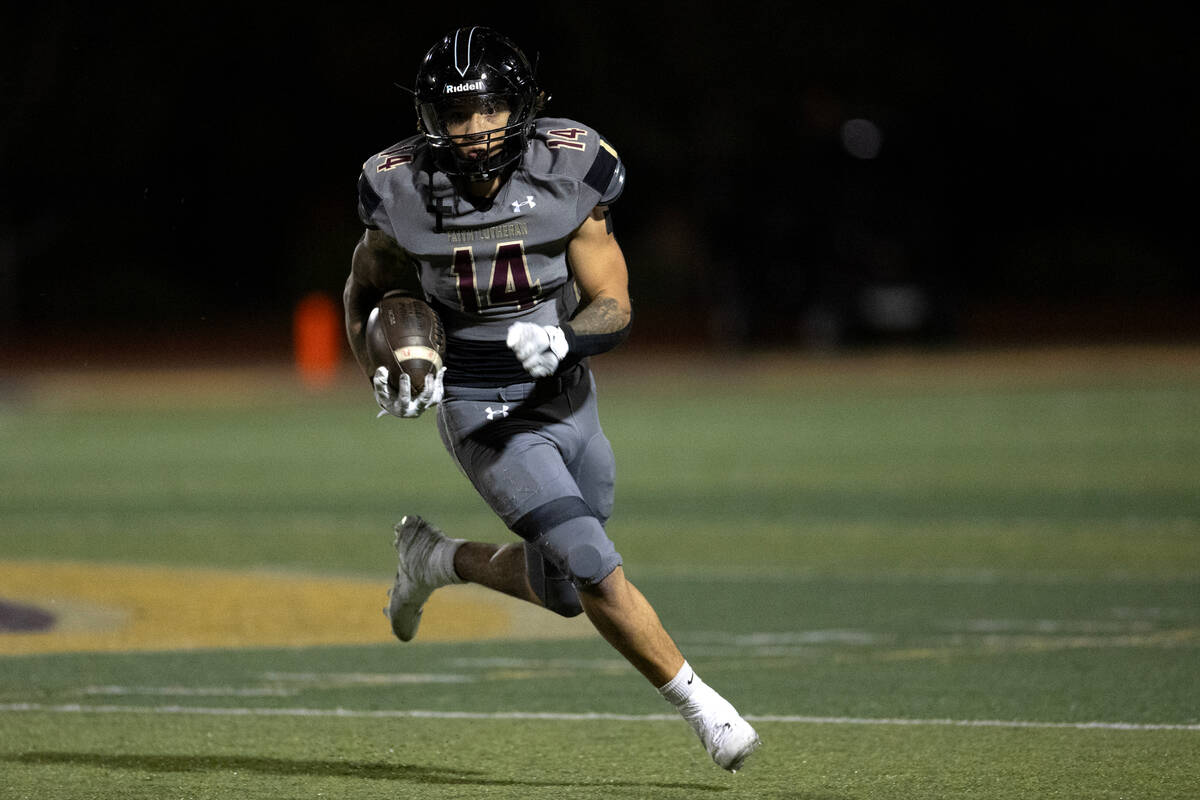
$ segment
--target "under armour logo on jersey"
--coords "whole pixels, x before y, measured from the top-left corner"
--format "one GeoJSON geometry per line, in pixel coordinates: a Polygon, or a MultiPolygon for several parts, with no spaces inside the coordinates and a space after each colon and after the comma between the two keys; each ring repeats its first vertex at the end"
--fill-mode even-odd
{"type": "Polygon", "coordinates": [[[525,201],[515,201],[511,202],[513,213],[520,213],[523,207],[527,207],[530,209],[536,207],[536,203],[532,195],[527,195],[525,201]]]}
{"type": "Polygon", "coordinates": [[[506,418],[509,414],[509,406],[506,404],[498,409],[494,409],[490,406],[485,409],[488,421],[498,418],[506,418]]]}

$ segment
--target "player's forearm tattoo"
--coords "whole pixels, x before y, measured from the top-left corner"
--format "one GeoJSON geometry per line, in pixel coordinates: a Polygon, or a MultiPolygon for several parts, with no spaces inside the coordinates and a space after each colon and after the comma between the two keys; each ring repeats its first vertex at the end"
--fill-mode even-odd
{"type": "Polygon", "coordinates": [[[622,309],[619,303],[615,298],[607,297],[599,297],[588,304],[570,323],[571,328],[580,335],[613,333],[621,330],[628,325],[630,318],[629,312],[622,309]]]}
{"type": "Polygon", "coordinates": [[[607,352],[622,343],[628,335],[631,325],[631,310],[621,305],[615,298],[602,296],[592,301],[569,323],[561,327],[568,343],[568,356],[563,364],[570,364],[583,358],[607,352]]]}

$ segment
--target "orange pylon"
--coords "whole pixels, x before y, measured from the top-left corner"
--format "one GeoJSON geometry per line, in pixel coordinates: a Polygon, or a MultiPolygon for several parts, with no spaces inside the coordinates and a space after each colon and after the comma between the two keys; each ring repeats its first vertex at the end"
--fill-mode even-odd
{"type": "Polygon", "coordinates": [[[336,379],[341,357],[341,346],[343,339],[342,322],[340,308],[327,294],[313,291],[301,299],[296,306],[293,319],[293,333],[295,365],[302,382],[311,389],[321,389],[329,387],[336,379]]]}

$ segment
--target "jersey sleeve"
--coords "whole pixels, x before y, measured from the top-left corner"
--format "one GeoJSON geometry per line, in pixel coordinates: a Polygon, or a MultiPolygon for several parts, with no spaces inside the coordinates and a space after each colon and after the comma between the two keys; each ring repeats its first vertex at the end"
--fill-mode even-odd
{"type": "Polygon", "coordinates": [[[357,209],[359,218],[367,228],[378,230],[383,228],[386,222],[386,215],[381,207],[382,199],[379,193],[372,187],[365,170],[358,177],[358,198],[357,209]]]}
{"type": "Polygon", "coordinates": [[[619,198],[624,188],[625,178],[625,168],[616,151],[606,140],[598,137],[599,148],[583,182],[601,195],[597,205],[609,205],[619,198]]]}
{"type": "Polygon", "coordinates": [[[538,119],[532,169],[549,175],[551,180],[564,180],[574,183],[577,200],[577,224],[585,219],[596,206],[613,204],[621,195],[625,184],[625,167],[613,145],[596,130],[574,120],[562,118],[538,119]]]}
{"type": "Polygon", "coordinates": [[[396,176],[404,174],[412,169],[416,158],[417,137],[411,137],[367,159],[358,178],[358,199],[357,206],[358,216],[365,226],[372,229],[381,229],[390,233],[392,225],[387,208],[395,203],[397,188],[396,176]]]}

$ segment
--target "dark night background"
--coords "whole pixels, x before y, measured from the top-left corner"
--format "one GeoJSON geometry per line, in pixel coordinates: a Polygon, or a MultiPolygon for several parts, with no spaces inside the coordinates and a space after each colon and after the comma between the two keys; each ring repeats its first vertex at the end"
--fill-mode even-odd
{"type": "Polygon", "coordinates": [[[1022,6],[737,3],[716,7],[490,4],[483,13],[431,4],[349,5],[320,10],[246,5],[239,9],[184,5],[158,11],[53,3],[0,12],[0,330],[9,353],[34,354],[88,330],[90,342],[139,340],[153,353],[168,355],[188,339],[246,352],[287,346],[289,311],[313,289],[339,296],[360,226],[355,213],[355,183],[362,160],[416,129],[410,103],[393,83],[410,84],[427,46],[458,24],[489,24],[507,33],[540,61],[539,79],[553,97],[547,113],[580,119],[604,132],[628,163],[629,187],[613,213],[628,260],[638,320],[633,341],[771,345],[825,350],[873,344],[1196,339],[1200,281],[1191,251],[1197,60],[1193,29],[1166,13],[1105,2],[1080,11],[1022,6]]]}

